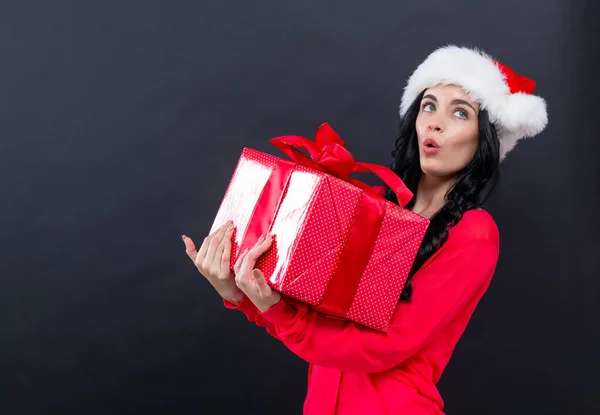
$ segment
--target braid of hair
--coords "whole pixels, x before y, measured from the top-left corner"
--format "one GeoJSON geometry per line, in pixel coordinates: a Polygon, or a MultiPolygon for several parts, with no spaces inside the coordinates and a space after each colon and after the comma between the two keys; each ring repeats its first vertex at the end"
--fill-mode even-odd
{"type": "Polygon", "coordinates": [[[430,223],[419,249],[408,276],[407,282],[401,295],[401,299],[405,300],[409,300],[412,294],[412,287],[411,278],[432,255],[447,241],[449,229],[453,226],[457,224],[465,212],[469,209],[468,205],[460,195],[460,193],[455,189],[449,192],[447,201],[439,211],[431,218],[430,223]]]}

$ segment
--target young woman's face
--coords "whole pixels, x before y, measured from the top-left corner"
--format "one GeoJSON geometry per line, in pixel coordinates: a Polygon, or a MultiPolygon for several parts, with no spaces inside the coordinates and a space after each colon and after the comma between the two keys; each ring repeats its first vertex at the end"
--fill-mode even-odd
{"type": "Polygon", "coordinates": [[[427,89],[424,93],[416,123],[416,128],[419,145],[420,162],[423,173],[430,176],[443,178],[456,175],[467,166],[472,159],[479,145],[478,128],[478,119],[479,105],[472,100],[470,96],[459,87],[454,85],[444,85],[427,89]]]}

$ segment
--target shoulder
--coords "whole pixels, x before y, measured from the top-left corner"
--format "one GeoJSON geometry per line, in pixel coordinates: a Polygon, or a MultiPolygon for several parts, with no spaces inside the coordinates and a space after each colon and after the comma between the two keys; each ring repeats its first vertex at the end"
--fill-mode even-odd
{"type": "Polygon", "coordinates": [[[465,242],[488,242],[499,246],[499,230],[495,221],[490,213],[483,209],[474,209],[464,213],[462,218],[454,227],[450,229],[449,235],[455,240],[459,240],[465,242]]]}
{"type": "Polygon", "coordinates": [[[447,240],[426,262],[418,272],[425,274],[434,273],[438,279],[445,275],[454,279],[457,284],[478,284],[483,281],[487,281],[491,279],[499,258],[499,231],[493,218],[487,211],[478,209],[465,212],[457,224],[449,229],[447,240]]]}

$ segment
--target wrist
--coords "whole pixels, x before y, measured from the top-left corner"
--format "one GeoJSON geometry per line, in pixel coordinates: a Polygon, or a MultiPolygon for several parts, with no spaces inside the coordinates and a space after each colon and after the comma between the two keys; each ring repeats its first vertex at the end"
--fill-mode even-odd
{"type": "Polygon", "coordinates": [[[281,296],[277,296],[274,300],[266,304],[262,304],[258,305],[258,303],[256,306],[260,313],[264,313],[266,312],[281,301],[281,296]]]}
{"type": "Polygon", "coordinates": [[[222,298],[226,300],[232,304],[236,306],[238,306],[241,302],[245,296],[243,292],[241,290],[236,292],[230,293],[226,295],[222,295],[222,298]]]}

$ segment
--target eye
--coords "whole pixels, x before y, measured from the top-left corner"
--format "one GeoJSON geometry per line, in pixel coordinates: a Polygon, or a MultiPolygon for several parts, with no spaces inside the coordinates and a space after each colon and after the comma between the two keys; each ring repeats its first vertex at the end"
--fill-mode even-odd
{"type": "Polygon", "coordinates": [[[435,111],[435,105],[432,103],[424,103],[422,107],[422,109],[426,112],[430,112],[435,111]]]}
{"type": "Polygon", "coordinates": [[[457,109],[454,113],[458,118],[463,119],[467,119],[468,117],[468,112],[462,109],[457,109]]]}

